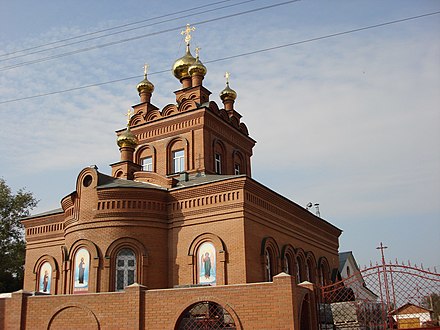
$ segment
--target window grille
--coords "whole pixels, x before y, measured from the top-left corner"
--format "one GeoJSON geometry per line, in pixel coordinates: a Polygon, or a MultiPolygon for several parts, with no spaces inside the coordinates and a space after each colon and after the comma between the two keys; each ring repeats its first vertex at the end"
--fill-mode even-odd
{"type": "Polygon", "coordinates": [[[133,284],[136,280],[136,258],[134,253],[131,249],[125,248],[118,252],[116,260],[116,290],[119,291],[123,290],[127,286],[133,284]]]}

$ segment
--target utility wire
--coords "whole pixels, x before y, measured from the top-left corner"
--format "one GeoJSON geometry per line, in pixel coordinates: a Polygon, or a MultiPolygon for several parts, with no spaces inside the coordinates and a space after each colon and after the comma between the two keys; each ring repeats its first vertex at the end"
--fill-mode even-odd
{"type": "MultiPolygon", "coordinates": [[[[27,48],[4,54],[0,54],[0,58],[1,57],[12,55],[18,53],[36,49],[52,45],[85,37],[117,29],[142,23],[149,21],[167,17],[182,13],[199,9],[231,1],[232,0],[224,0],[209,4],[171,13],[165,14],[158,16],[146,19],[112,27],[100,30],[71,37],[39,45],[27,48]]],[[[104,35],[103,37],[108,35],[104,35]]]]}
{"type": "MultiPolygon", "coordinates": [[[[363,27],[317,37],[295,42],[285,44],[253,51],[220,58],[206,61],[204,63],[213,63],[256,54],[275,50],[302,44],[340,36],[385,26],[422,18],[440,14],[440,11],[429,13],[406,18],[363,27]]],[[[58,91],[51,92],[25,97],[3,101],[0,101],[0,105],[19,101],[32,99],[52,95],[64,93],[88,88],[130,80],[143,77],[144,76],[134,76],[130,77],[124,78],[109,81],[81,86],[58,91]]],[[[169,71],[169,69],[149,73],[149,75],[161,74],[169,71]]]]}
{"type": "MultiPolygon", "coordinates": [[[[34,51],[8,58],[4,59],[0,59],[0,62],[2,62],[24,57],[31,55],[45,52],[65,47],[82,43],[93,40],[100,39],[106,37],[124,33],[131,31],[140,29],[172,21],[179,19],[186,18],[203,14],[223,9],[241,5],[247,3],[256,1],[258,0],[246,0],[238,3],[227,5],[190,14],[170,18],[157,22],[139,26],[103,35],[93,37],[56,46],[50,48],[42,49],[34,51]]],[[[164,17],[175,15],[175,13],[161,16],[164,17]]],[[[137,23],[131,23],[125,25],[139,24],[137,23]]],[[[44,46],[38,46],[34,48],[40,48],[44,46]]],[[[80,37],[74,37],[70,39],[75,39],[80,37]]],[[[110,28],[109,31],[116,28],[110,28]]],[[[90,34],[95,34],[99,32],[95,32],[90,34]]],[[[59,41],[53,43],[59,43],[59,41]]],[[[20,66],[23,63],[19,63],[20,66]]],[[[230,1],[232,0],[225,0],[230,1]]]]}
{"type": "MultiPolygon", "coordinates": [[[[179,30],[186,26],[179,26],[154,32],[146,34],[128,38],[106,43],[99,45],[93,46],[51,56],[45,57],[38,59],[20,63],[13,65],[7,66],[0,68],[0,71],[5,71],[16,68],[24,66],[47,61],[76,54],[96,49],[115,45],[144,38],[179,30]]],[[[266,6],[244,11],[226,15],[193,23],[193,25],[201,25],[221,20],[228,18],[235,17],[259,11],[265,10],[284,5],[300,1],[301,0],[291,0],[266,6]]]]}

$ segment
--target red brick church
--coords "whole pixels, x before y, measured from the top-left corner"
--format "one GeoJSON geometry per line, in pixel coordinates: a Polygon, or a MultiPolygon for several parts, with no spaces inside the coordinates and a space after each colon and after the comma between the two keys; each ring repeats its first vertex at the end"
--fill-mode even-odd
{"type": "Polygon", "coordinates": [[[146,67],[144,78],[136,87],[141,99],[134,106],[126,128],[116,131],[121,160],[111,164],[112,175],[105,175],[93,166],[85,168],[79,173],[74,191],[62,199],[60,209],[23,219],[27,244],[24,289],[0,299],[0,328],[11,329],[151,329],[316,329],[315,289],[317,285],[328,283],[338,267],[338,240],[341,230],[305,209],[254,180],[251,175],[251,157],[255,143],[235,106],[237,94],[229,85],[228,73],[225,88],[220,92],[221,106],[210,100],[211,92],[202,85],[207,70],[200,60],[197,48],[195,58],[190,51],[190,28],[186,32],[186,53],[175,62],[171,70],[181,85],[175,93],[177,101],[160,109],[151,102],[155,86],[148,80],[146,67]]]}

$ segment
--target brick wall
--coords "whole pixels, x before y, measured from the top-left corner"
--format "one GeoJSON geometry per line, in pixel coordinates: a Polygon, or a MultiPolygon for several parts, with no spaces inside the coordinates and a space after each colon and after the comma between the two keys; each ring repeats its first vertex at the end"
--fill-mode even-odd
{"type": "MultiPolygon", "coordinates": [[[[0,298],[0,328],[9,329],[130,329],[173,329],[176,325],[182,312],[193,304],[202,301],[211,301],[219,304],[228,311],[234,320],[237,329],[299,329],[302,303],[305,295],[309,292],[309,297],[313,297],[313,288],[308,288],[295,285],[292,277],[284,274],[274,277],[274,282],[224,286],[155,290],[148,290],[144,287],[135,284],[129,287],[123,292],[76,295],[41,296],[31,296],[24,292],[13,293],[12,298],[0,298]]],[[[314,310],[314,299],[307,299],[310,303],[310,308],[314,310]]],[[[311,329],[316,329],[314,324],[311,329]]]]}

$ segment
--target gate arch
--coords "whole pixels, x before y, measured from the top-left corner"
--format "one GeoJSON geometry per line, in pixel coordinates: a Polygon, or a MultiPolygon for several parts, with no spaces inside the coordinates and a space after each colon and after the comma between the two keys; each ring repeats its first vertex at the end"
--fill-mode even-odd
{"type": "Polygon", "coordinates": [[[199,330],[210,329],[223,329],[234,330],[238,329],[232,316],[226,309],[219,304],[211,301],[202,301],[193,304],[186,308],[180,316],[175,326],[175,330],[190,330],[195,329],[199,330]]]}

